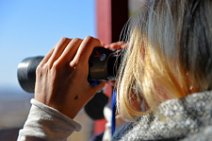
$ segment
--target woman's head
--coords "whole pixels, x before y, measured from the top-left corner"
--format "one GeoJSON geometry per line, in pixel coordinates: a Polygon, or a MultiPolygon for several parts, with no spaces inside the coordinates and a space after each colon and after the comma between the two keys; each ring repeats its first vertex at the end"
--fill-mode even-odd
{"type": "Polygon", "coordinates": [[[168,99],[179,98],[195,92],[212,89],[212,0],[151,0],[143,6],[140,13],[136,17],[131,19],[129,27],[128,44],[122,64],[118,82],[118,107],[120,114],[128,118],[136,117],[146,112],[140,112],[146,109],[153,110],[160,103],[168,99]],[[139,109],[135,107],[133,103],[145,103],[144,107],[139,109]]]}

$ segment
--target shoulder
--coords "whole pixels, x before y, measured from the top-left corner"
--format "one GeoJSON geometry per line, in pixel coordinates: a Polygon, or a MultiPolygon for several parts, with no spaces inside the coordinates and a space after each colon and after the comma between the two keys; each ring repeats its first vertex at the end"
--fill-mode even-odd
{"type": "Polygon", "coordinates": [[[203,128],[200,129],[199,132],[195,133],[196,134],[192,134],[188,135],[186,138],[185,137],[183,141],[210,141],[212,138],[212,126],[210,125],[208,126],[207,126],[203,128]]]}
{"type": "Polygon", "coordinates": [[[117,129],[114,135],[114,140],[131,140],[129,141],[138,140],[148,140],[171,139],[179,139],[183,138],[188,140],[195,138],[199,136],[205,136],[205,138],[209,137],[210,138],[212,134],[212,115],[209,113],[212,113],[212,92],[204,92],[200,94],[199,93],[190,95],[182,99],[175,99],[169,100],[160,104],[158,108],[153,112],[144,116],[140,117],[136,122],[130,122],[124,125],[119,129],[117,129]]]}

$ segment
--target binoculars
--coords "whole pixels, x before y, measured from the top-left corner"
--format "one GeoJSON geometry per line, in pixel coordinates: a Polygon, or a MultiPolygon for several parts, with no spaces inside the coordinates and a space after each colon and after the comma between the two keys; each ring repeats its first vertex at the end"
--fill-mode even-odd
{"type": "MultiPolygon", "coordinates": [[[[121,55],[114,51],[109,50],[102,47],[95,47],[89,59],[89,71],[88,80],[91,85],[95,85],[99,83],[100,81],[109,80],[115,80],[115,77],[117,73],[120,63],[121,59],[121,55]]],[[[30,93],[34,92],[36,77],[36,69],[39,64],[44,57],[42,56],[37,56],[33,57],[30,57],[26,58],[21,62],[19,63],[17,73],[18,80],[21,87],[26,91],[30,93]]]]}

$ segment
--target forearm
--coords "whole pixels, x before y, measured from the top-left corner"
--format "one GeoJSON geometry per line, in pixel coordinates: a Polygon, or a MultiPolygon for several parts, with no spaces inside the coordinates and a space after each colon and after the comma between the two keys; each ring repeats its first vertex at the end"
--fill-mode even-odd
{"type": "Polygon", "coordinates": [[[18,141],[25,141],[40,140],[45,141],[43,140],[59,141],[66,140],[69,135],[74,131],[79,131],[81,127],[80,125],[71,119],[62,114],[56,110],[41,103],[33,99],[31,100],[32,106],[30,112],[26,121],[24,125],[23,129],[20,130],[19,133],[18,141]]]}

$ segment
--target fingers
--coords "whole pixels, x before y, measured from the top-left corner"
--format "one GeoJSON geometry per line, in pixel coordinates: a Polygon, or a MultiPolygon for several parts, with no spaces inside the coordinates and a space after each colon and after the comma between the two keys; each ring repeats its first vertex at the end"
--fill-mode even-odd
{"type": "MultiPolygon", "coordinates": [[[[89,36],[82,41],[82,40],[77,38],[72,40],[73,39],[66,38],[62,38],[57,44],[44,58],[41,62],[40,65],[42,65],[46,63],[48,63],[50,68],[56,63],[59,64],[67,64],[69,61],[71,66],[72,66],[76,64],[80,61],[87,63],[92,52],[94,48],[94,47],[101,46],[102,46],[102,43],[97,39],[89,36]]],[[[113,50],[120,49],[122,49],[126,47],[126,43],[120,41],[120,42],[113,43],[109,45],[105,45],[105,47],[113,50]]]]}
{"type": "Polygon", "coordinates": [[[82,41],[81,39],[75,38],[76,39],[72,39],[66,47],[61,56],[59,57],[57,62],[66,65],[64,64],[70,63],[70,62],[74,57],[78,49],[78,48],[80,45],[82,41]]]}
{"type": "Polygon", "coordinates": [[[106,82],[101,82],[100,84],[94,87],[92,87],[93,91],[97,92],[98,91],[100,90],[105,86],[106,82]]]}
{"type": "Polygon", "coordinates": [[[42,64],[48,63],[50,68],[55,64],[65,64],[68,62],[72,62],[72,64],[75,64],[80,61],[84,62],[88,62],[90,56],[92,52],[94,47],[99,46],[101,46],[101,44],[99,40],[95,38],[89,36],[82,41],[81,39],[75,38],[77,39],[62,38],[57,44],[54,49],[51,50],[45,57],[42,61],[42,64]]]}
{"type": "Polygon", "coordinates": [[[117,41],[119,42],[112,43],[104,46],[107,48],[112,50],[116,50],[123,49],[127,47],[127,43],[126,43],[122,41],[117,41]]]}
{"type": "Polygon", "coordinates": [[[82,42],[79,47],[79,49],[78,49],[76,54],[74,58],[70,63],[71,66],[79,62],[86,63],[88,63],[89,58],[94,48],[98,46],[101,46],[101,44],[99,40],[95,38],[88,36],[90,37],[86,37],[82,42]]]}
{"type": "Polygon", "coordinates": [[[35,98],[43,103],[52,107],[58,110],[72,118],[75,116],[82,107],[91,97],[95,95],[96,91],[100,90],[104,86],[104,82],[97,86],[93,87],[88,83],[88,61],[93,50],[97,46],[102,46],[99,40],[92,37],[88,37],[83,40],[79,39],[72,39],[64,38],[46,55],[42,61],[43,66],[38,68],[36,71],[36,79],[35,98]],[[75,62],[72,64],[76,64],[76,67],[70,66],[71,62],[75,62]]]}
{"type": "Polygon", "coordinates": [[[52,48],[49,52],[42,60],[39,65],[42,66],[48,61],[52,54],[54,50],[54,48],[52,48]]]}
{"type": "Polygon", "coordinates": [[[49,67],[51,68],[56,60],[60,57],[64,50],[71,40],[72,39],[66,38],[62,38],[57,44],[52,54],[48,60],[49,67]]]}

